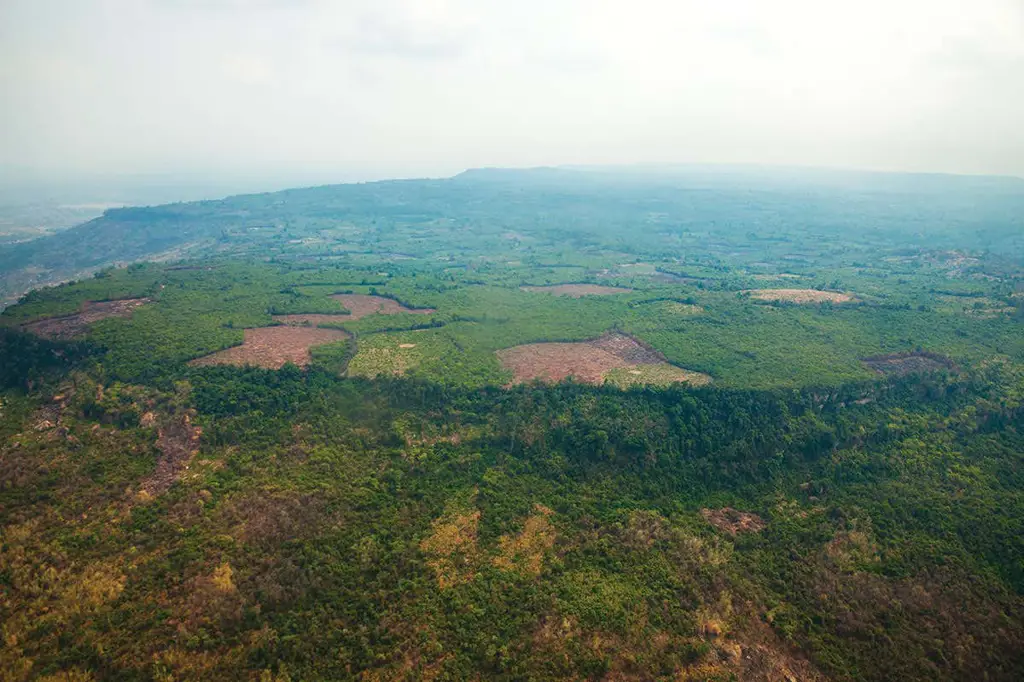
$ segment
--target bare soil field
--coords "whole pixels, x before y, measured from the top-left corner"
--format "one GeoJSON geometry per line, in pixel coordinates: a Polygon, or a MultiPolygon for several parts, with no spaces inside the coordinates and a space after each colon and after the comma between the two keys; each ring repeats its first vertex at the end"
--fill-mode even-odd
{"type": "Polygon", "coordinates": [[[881,355],[864,358],[861,360],[872,369],[883,374],[894,374],[898,375],[934,371],[943,369],[956,370],[956,365],[948,358],[938,354],[921,351],[881,355]]]}
{"type": "Polygon", "coordinates": [[[521,286],[520,290],[537,293],[545,293],[557,296],[568,296],[574,298],[578,298],[591,295],[609,295],[632,292],[632,289],[617,287],[613,287],[589,284],[559,284],[561,285],[541,286],[521,286]]]}
{"type": "Polygon", "coordinates": [[[309,348],[346,339],[350,334],[341,330],[311,327],[277,326],[248,329],[244,330],[244,341],[242,345],[230,348],[193,360],[189,364],[193,366],[205,366],[222,364],[251,365],[271,369],[280,369],[287,361],[299,366],[306,366],[310,361],[309,348]]]}
{"type": "Polygon", "coordinates": [[[431,314],[436,311],[430,308],[416,309],[406,307],[392,299],[380,296],[353,294],[340,294],[331,296],[352,312],[346,319],[357,320],[372,314],[380,314],[387,315],[403,313],[418,314],[431,314]]]}
{"type": "Polygon", "coordinates": [[[498,359],[504,367],[513,371],[513,384],[524,383],[537,379],[547,382],[556,383],[570,377],[582,382],[596,384],[602,383],[605,371],[618,367],[624,367],[626,363],[605,350],[596,348],[586,343],[539,343],[518,346],[497,351],[498,359]]]}
{"type": "Polygon", "coordinates": [[[310,326],[314,327],[327,326],[360,319],[372,314],[388,315],[401,313],[420,314],[430,314],[437,311],[429,308],[415,309],[406,307],[392,299],[380,296],[351,294],[339,294],[331,296],[339,302],[352,313],[325,314],[321,313],[276,315],[272,316],[275,321],[291,326],[310,326]]]}
{"type": "Polygon", "coordinates": [[[526,344],[496,351],[502,365],[513,372],[512,385],[531,381],[558,382],[570,377],[583,383],[602,384],[607,380],[617,384],[645,383],[644,379],[654,379],[660,383],[670,383],[688,381],[695,383],[707,383],[711,377],[669,365],[660,353],[632,337],[621,334],[607,334],[595,340],[580,342],[526,344]]]}
{"type": "Polygon", "coordinates": [[[756,289],[744,291],[754,299],[768,301],[781,301],[797,303],[818,303],[827,302],[840,303],[852,301],[854,297],[849,293],[830,291],[823,291],[811,289],[756,289]]]}
{"type": "Polygon", "coordinates": [[[68,339],[85,334],[88,330],[89,325],[100,320],[117,317],[124,318],[131,317],[135,309],[149,302],[149,298],[137,298],[108,301],[84,302],[80,308],[80,312],[65,316],[42,319],[22,325],[24,330],[42,337],[53,339],[68,339]]]}
{"type": "Polygon", "coordinates": [[[585,342],[593,347],[610,353],[629,365],[656,364],[665,360],[661,354],[648,345],[630,336],[623,334],[606,334],[596,340],[585,342]]]}

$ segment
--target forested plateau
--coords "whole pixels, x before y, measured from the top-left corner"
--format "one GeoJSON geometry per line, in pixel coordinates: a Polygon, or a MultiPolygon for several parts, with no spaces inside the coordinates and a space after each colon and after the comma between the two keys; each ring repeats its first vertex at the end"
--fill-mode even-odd
{"type": "Polygon", "coordinates": [[[563,169],[471,171],[454,178],[329,186],[164,206],[113,209],[73,229],[0,249],[0,387],[0,680],[1019,680],[1024,664],[1024,180],[795,171],[563,169]]]}

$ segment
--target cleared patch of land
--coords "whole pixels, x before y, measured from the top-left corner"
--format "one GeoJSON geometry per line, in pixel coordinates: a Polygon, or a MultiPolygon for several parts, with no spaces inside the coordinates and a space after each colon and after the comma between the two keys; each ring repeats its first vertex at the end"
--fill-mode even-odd
{"type": "Polygon", "coordinates": [[[291,326],[299,326],[326,327],[349,321],[354,321],[373,314],[391,315],[403,313],[418,314],[433,314],[436,310],[428,308],[418,309],[409,308],[392,299],[380,296],[355,294],[338,294],[331,297],[340,302],[351,313],[326,314],[320,313],[274,315],[273,320],[291,326]]]}
{"type": "Polygon", "coordinates": [[[422,358],[420,353],[410,353],[409,351],[416,348],[417,344],[402,343],[395,346],[379,346],[361,347],[359,352],[349,365],[349,376],[358,376],[375,377],[387,375],[401,376],[411,367],[418,365],[422,358]]]}
{"type": "Polygon", "coordinates": [[[769,281],[779,279],[790,279],[794,280],[803,278],[805,276],[792,273],[779,273],[777,274],[756,274],[752,275],[752,278],[760,281],[769,281]]]}
{"type": "Polygon", "coordinates": [[[955,365],[950,359],[938,354],[921,351],[880,355],[865,358],[861,360],[872,369],[883,374],[894,374],[898,375],[927,372],[945,369],[955,369],[955,365]]]}
{"type": "Polygon", "coordinates": [[[372,314],[380,314],[387,315],[403,313],[418,314],[432,314],[436,310],[429,308],[415,309],[404,306],[393,299],[380,296],[355,294],[339,294],[331,297],[341,302],[350,312],[346,319],[357,320],[372,314]]]}
{"type": "Polygon", "coordinates": [[[582,342],[526,344],[496,351],[502,365],[513,372],[513,384],[533,381],[556,382],[571,378],[584,383],[601,384],[608,381],[621,386],[648,382],[662,384],[682,382],[705,384],[711,380],[709,376],[675,367],[666,362],[660,353],[631,337],[623,334],[607,334],[597,339],[582,342]]]}
{"type": "Polygon", "coordinates": [[[193,360],[189,364],[193,366],[204,366],[224,364],[239,365],[251,365],[271,369],[278,369],[288,362],[303,367],[310,362],[309,348],[346,339],[350,335],[342,330],[310,327],[277,326],[248,329],[244,330],[244,341],[242,345],[230,348],[193,360]]]}
{"type": "Polygon", "coordinates": [[[591,295],[608,295],[628,293],[634,290],[626,288],[605,286],[590,284],[559,284],[561,285],[541,286],[521,286],[520,290],[537,293],[544,293],[557,296],[566,296],[574,298],[578,298],[591,295]]]}
{"type": "Polygon", "coordinates": [[[740,511],[730,507],[726,507],[719,509],[713,509],[707,508],[701,509],[701,513],[708,522],[716,528],[734,535],[745,532],[759,532],[765,528],[766,524],[762,518],[752,513],[740,511]]]}
{"type": "Polygon", "coordinates": [[[750,294],[753,299],[769,301],[780,301],[798,303],[820,303],[827,302],[840,303],[852,301],[854,297],[849,293],[830,291],[823,291],[811,289],[755,289],[742,292],[750,294]]]}
{"type": "Polygon", "coordinates": [[[42,337],[53,339],[69,339],[86,333],[90,324],[103,319],[114,318],[130,318],[134,310],[151,300],[147,298],[136,298],[107,301],[88,301],[83,303],[78,313],[59,317],[47,318],[22,325],[24,330],[42,337]]]}

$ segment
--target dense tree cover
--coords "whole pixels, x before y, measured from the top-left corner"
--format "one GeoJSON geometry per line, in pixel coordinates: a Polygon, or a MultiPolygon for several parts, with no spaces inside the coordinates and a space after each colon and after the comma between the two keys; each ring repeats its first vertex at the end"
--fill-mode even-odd
{"type": "Polygon", "coordinates": [[[72,367],[88,359],[95,349],[86,342],[51,342],[20,330],[0,327],[0,389],[20,388],[26,390],[31,390],[34,384],[50,377],[64,374],[72,367]]]}
{"type": "Polygon", "coordinates": [[[570,676],[721,679],[789,674],[838,679],[1015,679],[1023,663],[1024,449],[1024,376],[1018,366],[1000,362],[972,375],[921,377],[847,386],[833,391],[608,390],[577,385],[472,391],[404,380],[345,380],[323,371],[205,368],[166,392],[74,374],[32,397],[38,407],[3,414],[0,502],[4,537],[0,566],[3,666],[12,679],[74,671],[83,678],[149,679],[418,677],[544,679],[570,676]],[[186,408],[203,428],[201,449],[171,489],[152,497],[141,492],[164,454],[158,446],[186,408]],[[757,515],[765,527],[735,536],[708,523],[700,510],[726,507],[757,515]],[[36,427],[42,414],[54,425],[36,427]]]}
{"type": "Polygon", "coordinates": [[[454,179],[327,187],[160,207],[119,209],[57,238],[0,250],[6,292],[49,276],[81,279],[31,292],[0,317],[0,680],[335,680],[339,679],[1017,680],[1024,667],[1024,279],[1021,267],[1021,189],[1013,180],[861,175],[761,176],[636,169],[625,174],[552,170],[472,172],[454,179]],[[668,388],[529,384],[512,387],[495,351],[522,344],[594,339],[610,332],[630,335],[674,364],[710,375],[710,386],[668,388]],[[242,343],[246,329],[278,324],[282,314],[326,314],[352,338],[311,348],[309,367],[195,367],[188,361],[242,343]],[[130,316],[92,321],[70,340],[50,341],[28,333],[39,320],[75,315],[91,302],[145,298],[130,316]],[[380,295],[433,314],[372,314],[353,321],[334,294],[380,295]],[[850,302],[801,304],[758,300],[749,289],[850,292],[850,302]],[[583,283],[627,290],[609,296],[559,297],[536,286],[583,283]],[[193,250],[203,259],[138,264],[82,274],[104,263],[193,250]]]}

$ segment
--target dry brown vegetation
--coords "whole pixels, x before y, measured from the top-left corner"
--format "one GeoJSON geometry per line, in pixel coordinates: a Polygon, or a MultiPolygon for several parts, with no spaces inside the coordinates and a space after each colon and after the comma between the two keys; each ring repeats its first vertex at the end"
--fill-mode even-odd
{"type": "Polygon", "coordinates": [[[107,301],[87,301],[82,304],[79,312],[69,315],[38,320],[23,325],[24,330],[42,337],[53,339],[69,339],[87,333],[90,324],[103,319],[114,318],[129,318],[137,308],[149,302],[149,298],[136,298],[107,301]]]}
{"type": "Polygon", "coordinates": [[[821,303],[825,302],[840,303],[854,301],[854,296],[845,292],[825,291],[810,289],[756,289],[744,291],[754,299],[768,301],[800,303],[821,303]]]}
{"type": "Polygon", "coordinates": [[[193,366],[203,366],[223,364],[240,365],[252,365],[270,369],[278,369],[288,362],[301,366],[307,365],[311,360],[309,351],[311,347],[347,339],[350,335],[342,330],[310,327],[277,326],[260,328],[246,329],[243,344],[193,360],[189,364],[193,366]]]}
{"type": "MultiPolygon", "coordinates": [[[[159,429],[156,446],[161,453],[155,472],[142,482],[138,495],[138,500],[145,501],[168,490],[173,483],[179,479],[193,457],[198,452],[202,429],[192,424],[193,412],[187,412],[159,429]]],[[[147,413],[144,418],[153,413],[147,413]]]]}
{"type": "Polygon", "coordinates": [[[420,550],[428,556],[427,563],[436,574],[439,588],[444,589],[472,580],[475,575],[474,565],[477,553],[477,530],[480,517],[480,511],[464,511],[451,513],[434,521],[431,534],[420,542],[420,550]]]}
{"type": "MultiPolygon", "coordinates": [[[[659,377],[667,383],[676,382],[707,383],[711,377],[669,365],[658,352],[632,337],[622,334],[607,334],[597,339],[581,342],[527,344],[497,351],[498,358],[504,367],[513,371],[513,384],[539,380],[546,382],[557,382],[571,377],[577,381],[599,385],[609,379],[609,372],[623,369],[634,372],[641,381],[645,371],[636,368],[657,368],[675,371],[661,372],[659,377]]],[[[614,377],[617,384],[623,378],[620,373],[614,377]]]]}
{"type": "Polygon", "coordinates": [[[515,536],[502,536],[499,540],[500,554],[492,560],[494,565],[504,569],[517,572],[525,577],[541,575],[545,555],[555,544],[555,531],[549,520],[553,510],[537,503],[534,508],[536,513],[527,518],[520,533],[515,536]]]}
{"type": "Polygon", "coordinates": [[[557,296],[566,296],[574,298],[578,298],[591,295],[609,295],[633,292],[631,288],[613,287],[590,284],[559,284],[561,285],[541,286],[521,286],[520,290],[537,293],[545,293],[557,296]]]}
{"type": "Polygon", "coordinates": [[[758,532],[764,529],[766,524],[762,518],[752,513],[739,511],[730,507],[726,507],[716,510],[705,508],[700,511],[702,515],[714,527],[734,535],[745,532],[758,532]]]}

